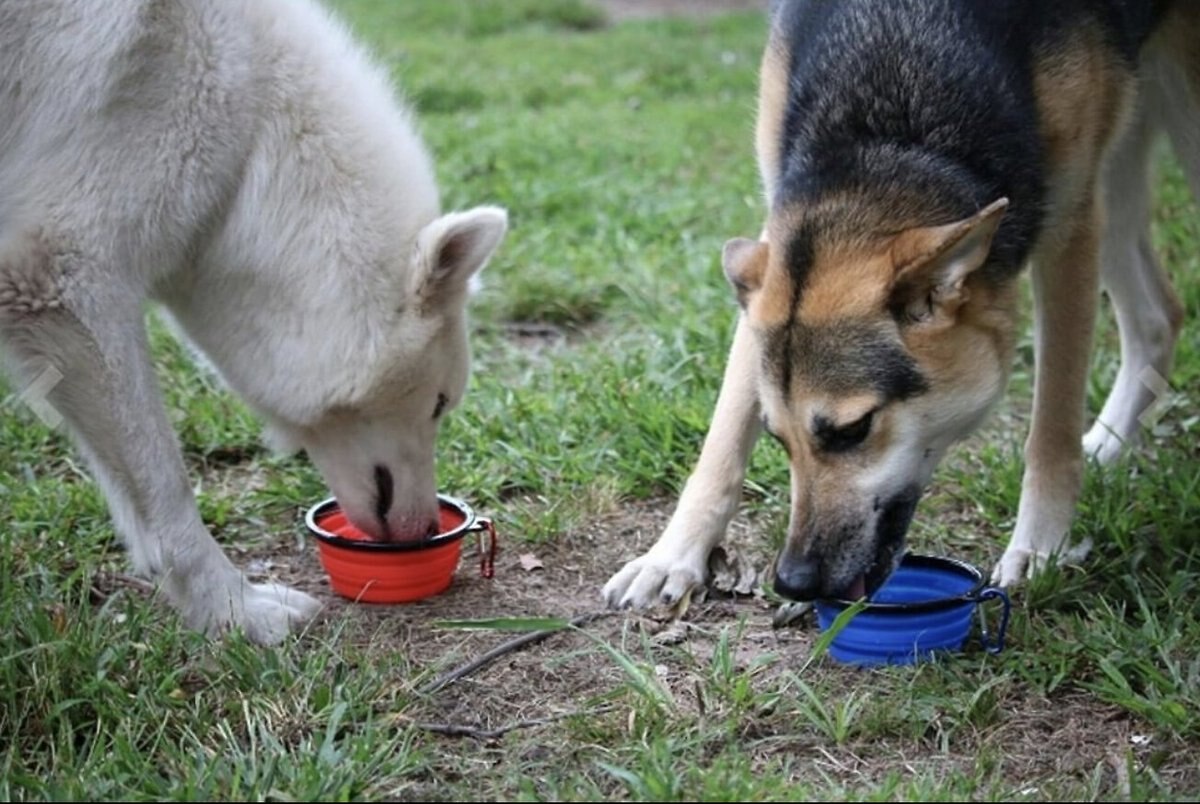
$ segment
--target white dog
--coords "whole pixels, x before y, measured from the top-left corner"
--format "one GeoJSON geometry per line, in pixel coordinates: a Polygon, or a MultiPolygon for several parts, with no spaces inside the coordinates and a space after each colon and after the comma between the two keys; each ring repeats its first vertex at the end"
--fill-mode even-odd
{"type": "Polygon", "coordinates": [[[423,538],[436,520],[434,445],[439,416],[459,402],[470,371],[465,306],[471,283],[506,235],[507,213],[493,206],[442,215],[431,159],[381,71],[327,12],[307,0],[5,0],[0,5],[0,339],[21,390],[38,384],[94,470],[136,569],[156,581],[189,626],[212,633],[239,626],[256,643],[275,643],[319,609],[315,599],[284,586],[250,584],[214,541],[198,513],[177,441],[160,400],[147,344],[143,303],[157,301],[230,387],[264,418],[272,442],[306,450],[356,525],[380,537],[401,540],[423,538]]]}

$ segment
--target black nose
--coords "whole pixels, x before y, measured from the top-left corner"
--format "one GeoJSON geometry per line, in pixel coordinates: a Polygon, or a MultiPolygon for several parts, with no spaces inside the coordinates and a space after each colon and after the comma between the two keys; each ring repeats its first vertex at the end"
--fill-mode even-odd
{"type": "Polygon", "coordinates": [[[792,559],[785,554],[777,561],[774,585],[776,593],[786,598],[799,601],[812,600],[818,597],[820,593],[821,582],[820,563],[812,559],[792,559]]]}

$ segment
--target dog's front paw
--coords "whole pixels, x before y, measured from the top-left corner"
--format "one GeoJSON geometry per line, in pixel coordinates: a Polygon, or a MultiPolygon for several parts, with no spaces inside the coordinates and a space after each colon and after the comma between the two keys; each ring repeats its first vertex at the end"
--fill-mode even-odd
{"type": "Polygon", "coordinates": [[[610,608],[650,609],[660,605],[669,607],[674,605],[691,591],[705,582],[707,567],[703,556],[699,559],[668,549],[652,548],[649,552],[629,562],[607,582],[603,590],[603,597],[610,608]]]}
{"type": "Polygon", "coordinates": [[[1064,549],[1049,550],[1033,549],[1016,546],[1009,546],[994,569],[992,575],[992,583],[1003,588],[1015,586],[1026,580],[1033,578],[1052,562],[1060,566],[1081,563],[1091,550],[1092,541],[1088,539],[1077,545],[1064,549]]]}
{"type": "Polygon", "coordinates": [[[185,616],[191,625],[213,637],[239,627],[251,642],[260,645],[273,645],[282,641],[293,631],[307,623],[321,609],[321,603],[310,595],[282,584],[269,583],[253,584],[239,576],[226,586],[223,594],[215,594],[206,601],[207,605],[185,612],[185,616]]]}
{"type": "Polygon", "coordinates": [[[282,584],[247,584],[249,592],[239,625],[243,628],[248,638],[258,644],[267,645],[279,643],[291,632],[307,623],[321,609],[321,603],[308,594],[282,584]]]}
{"type": "Polygon", "coordinates": [[[1008,547],[994,569],[991,580],[993,584],[1003,588],[1014,587],[1037,572],[1038,565],[1037,555],[1032,551],[1022,548],[1008,547]]]}

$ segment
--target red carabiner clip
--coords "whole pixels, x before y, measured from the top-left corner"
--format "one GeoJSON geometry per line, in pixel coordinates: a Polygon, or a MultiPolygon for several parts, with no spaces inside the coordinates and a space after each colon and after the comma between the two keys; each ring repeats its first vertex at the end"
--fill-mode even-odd
{"type": "Polygon", "coordinates": [[[495,528],[491,519],[485,518],[480,518],[479,522],[482,527],[478,530],[479,538],[479,546],[482,577],[490,579],[494,577],[494,565],[497,548],[497,540],[495,528]]]}

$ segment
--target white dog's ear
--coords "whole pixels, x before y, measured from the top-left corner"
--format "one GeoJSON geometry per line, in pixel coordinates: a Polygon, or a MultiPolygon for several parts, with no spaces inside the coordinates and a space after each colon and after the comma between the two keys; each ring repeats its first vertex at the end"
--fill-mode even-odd
{"type": "Polygon", "coordinates": [[[419,265],[411,291],[423,297],[448,295],[471,286],[476,280],[477,275],[491,258],[505,236],[508,226],[507,211],[500,207],[481,206],[466,211],[449,213],[438,218],[422,229],[418,236],[419,265]]]}

